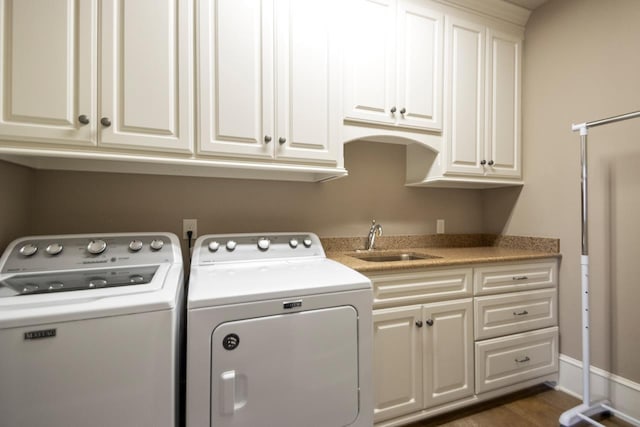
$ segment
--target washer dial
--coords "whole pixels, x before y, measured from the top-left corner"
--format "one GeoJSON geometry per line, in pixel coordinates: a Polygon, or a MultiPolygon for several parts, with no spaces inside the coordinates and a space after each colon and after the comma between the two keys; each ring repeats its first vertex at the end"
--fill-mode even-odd
{"type": "Polygon", "coordinates": [[[265,251],[269,249],[270,244],[270,240],[267,238],[262,237],[262,238],[259,239],[257,244],[258,248],[262,251],[265,251]]]}
{"type": "Polygon", "coordinates": [[[129,249],[134,252],[137,252],[141,250],[143,246],[143,242],[139,240],[132,240],[129,244],[129,249]]]}
{"type": "Polygon", "coordinates": [[[54,256],[59,254],[61,253],[63,249],[63,245],[62,245],[58,243],[52,243],[47,246],[45,250],[47,254],[54,256]]]}
{"type": "Polygon", "coordinates": [[[24,245],[20,248],[19,253],[25,257],[29,257],[33,255],[37,252],[38,248],[38,247],[34,245],[29,243],[29,244],[24,245]]]}
{"type": "Polygon", "coordinates": [[[105,251],[107,247],[107,243],[103,240],[97,239],[99,240],[92,240],[88,243],[87,247],[87,251],[91,254],[96,255],[100,254],[105,251]]]}
{"type": "Polygon", "coordinates": [[[150,246],[152,250],[157,251],[163,248],[164,244],[163,240],[155,239],[151,241],[150,246]]]}

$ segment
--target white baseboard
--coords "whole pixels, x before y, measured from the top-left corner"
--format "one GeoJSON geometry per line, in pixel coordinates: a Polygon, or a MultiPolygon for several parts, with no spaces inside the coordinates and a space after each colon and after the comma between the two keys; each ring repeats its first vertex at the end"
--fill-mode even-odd
{"type": "MultiPolygon", "coordinates": [[[[623,412],[637,419],[640,419],[640,384],[634,382],[598,368],[591,366],[590,374],[591,382],[591,400],[593,401],[605,398],[609,400],[614,408],[623,412]]],[[[558,389],[576,397],[582,400],[582,362],[560,353],[558,389]]]]}

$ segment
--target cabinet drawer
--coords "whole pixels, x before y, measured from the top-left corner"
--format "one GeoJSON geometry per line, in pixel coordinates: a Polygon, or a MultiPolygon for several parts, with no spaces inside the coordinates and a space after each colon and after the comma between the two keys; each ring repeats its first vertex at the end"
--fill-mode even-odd
{"type": "Polygon", "coordinates": [[[373,283],[373,292],[374,296],[373,307],[378,308],[400,305],[405,305],[426,302],[463,298],[471,296],[472,268],[460,268],[458,269],[436,269],[386,274],[368,274],[373,283]]]}
{"type": "Polygon", "coordinates": [[[478,394],[556,372],[558,368],[558,327],[547,329],[478,342],[475,344],[476,368],[476,393],[478,394]]]}
{"type": "Polygon", "coordinates": [[[539,262],[505,264],[474,268],[474,293],[477,295],[483,295],[552,287],[556,286],[557,282],[557,261],[555,259],[539,262]]]}
{"type": "Polygon", "coordinates": [[[549,327],[557,325],[557,293],[556,288],[480,297],[475,298],[474,305],[475,320],[474,324],[475,340],[484,339],[549,327]]]}

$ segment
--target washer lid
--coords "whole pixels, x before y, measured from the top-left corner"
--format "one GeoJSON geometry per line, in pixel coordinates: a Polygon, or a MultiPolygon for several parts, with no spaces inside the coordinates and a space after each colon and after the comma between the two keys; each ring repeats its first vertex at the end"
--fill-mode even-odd
{"type": "Polygon", "coordinates": [[[266,262],[232,263],[207,266],[194,266],[191,271],[188,300],[188,309],[257,301],[276,298],[287,298],[297,296],[366,289],[371,289],[371,282],[367,277],[337,262],[324,258],[299,260],[282,260],[266,262]]]}

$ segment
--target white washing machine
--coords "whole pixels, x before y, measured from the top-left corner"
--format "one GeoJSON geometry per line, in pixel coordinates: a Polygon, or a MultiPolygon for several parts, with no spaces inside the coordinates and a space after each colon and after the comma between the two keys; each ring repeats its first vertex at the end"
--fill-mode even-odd
{"type": "Polygon", "coordinates": [[[22,238],[11,243],[0,260],[0,423],[3,427],[140,426],[176,426],[178,421],[180,326],[184,302],[182,257],[177,236],[166,233],[113,234],[42,236],[22,238]]]}
{"type": "Polygon", "coordinates": [[[192,262],[187,308],[187,427],[241,427],[313,427],[371,427],[373,422],[372,367],[372,294],[370,281],[364,276],[326,257],[318,237],[310,233],[268,233],[202,236],[196,242],[192,262]]]}

